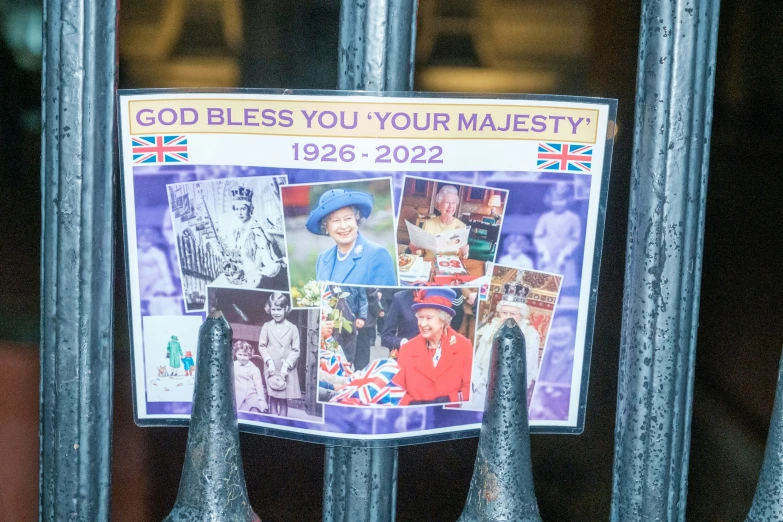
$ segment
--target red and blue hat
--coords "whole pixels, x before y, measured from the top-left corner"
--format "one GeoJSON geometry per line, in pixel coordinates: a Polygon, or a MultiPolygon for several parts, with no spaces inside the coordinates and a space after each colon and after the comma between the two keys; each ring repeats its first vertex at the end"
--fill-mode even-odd
{"type": "Polygon", "coordinates": [[[331,189],[322,194],[317,207],[311,211],[306,222],[306,227],[308,231],[318,235],[326,235],[321,229],[321,220],[335,211],[348,206],[356,206],[360,211],[363,218],[369,217],[373,208],[373,196],[368,193],[343,189],[331,189]]]}
{"type": "Polygon", "coordinates": [[[448,288],[430,288],[417,291],[414,295],[414,303],[412,306],[413,311],[417,313],[420,309],[427,308],[433,308],[439,310],[444,311],[453,317],[456,312],[452,307],[452,303],[456,298],[456,292],[448,288]]]}

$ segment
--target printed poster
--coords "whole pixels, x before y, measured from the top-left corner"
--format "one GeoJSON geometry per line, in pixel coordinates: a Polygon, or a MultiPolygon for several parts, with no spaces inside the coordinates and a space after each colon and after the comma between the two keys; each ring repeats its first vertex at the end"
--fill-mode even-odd
{"type": "Polygon", "coordinates": [[[347,92],[297,93],[247,90],[216,92],[120,91],[119,116],[135,417],[139,425],[187,424],[198,361],[197,331],[209,311],[220,310],[232,326],[235,396],[241,430],[334,444],[399,445],[477,435],[480,427],[488,382],[493,336],[502,320],[512,317],[524,334],[527,366],[527,406],[532,432],[581,433],[584,425],[590,351],[616,105],[614,99],[506,96],[483,99],[430,94],[381,96],[347,92]]]}

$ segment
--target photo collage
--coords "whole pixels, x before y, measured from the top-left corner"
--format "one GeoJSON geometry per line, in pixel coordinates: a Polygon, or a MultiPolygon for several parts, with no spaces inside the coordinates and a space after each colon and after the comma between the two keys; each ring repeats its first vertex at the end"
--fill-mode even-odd
{"type": "Polygon", "coordinates": [[[308,431],[341,436],[387,438],[481,424],[494,336],[503,321],[511,317],[524,333],[530,420],[567,421],[574,368],[575,333],[591,178],[560,172],[365,172],[198,165],[135,166],[133,172],[135,238],[129,238],[129,249],[135,251],[143,331],[144,382],[147,412],[162,417],[189,414],[197,357],[196,334],[205,314],[219,309],[232,327],[236,405],[241,425],[251,431],[308,431]]]}

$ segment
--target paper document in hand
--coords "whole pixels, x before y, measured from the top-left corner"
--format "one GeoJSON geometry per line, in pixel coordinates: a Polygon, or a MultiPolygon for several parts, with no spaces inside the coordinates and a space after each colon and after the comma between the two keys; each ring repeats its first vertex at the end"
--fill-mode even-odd
{"type": "Polygon", "coordinates": [[[443,232],[435,236],[437,248],[434,250],[438,253],[453,253],[459,251],[459,249],[468,244],[468,239],[470,231],[470,227],[456,229],[443,232]]]}
{"type": "Polygon", "coordinates": [[[436,238],[435,236],[423,230],[422,229],[406,220],[406,224],[410,240],[411,243],[422,249],[435,251],[437,247],[436,238]]]}
{"type": "Polygon", "coordinates": [[[470,227],[467,227],[443,232],[437,235],[430,234],[406,220],[406,224],[408,231],[410,242],[419,248],[440,253],[456,252],[463,246],[468,244],[468,238],[470,231],[470,227]]]}

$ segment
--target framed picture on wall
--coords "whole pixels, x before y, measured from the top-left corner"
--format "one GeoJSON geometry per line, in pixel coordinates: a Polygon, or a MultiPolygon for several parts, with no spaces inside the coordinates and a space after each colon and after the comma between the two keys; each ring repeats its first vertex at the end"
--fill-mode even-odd
{"type": "Polygon", "coordinates": [[[488,190],[486,188],[476,187],[467,187],[465,201],[470,202],[479,203],[483,203],[487,194],[488,190]]]}

